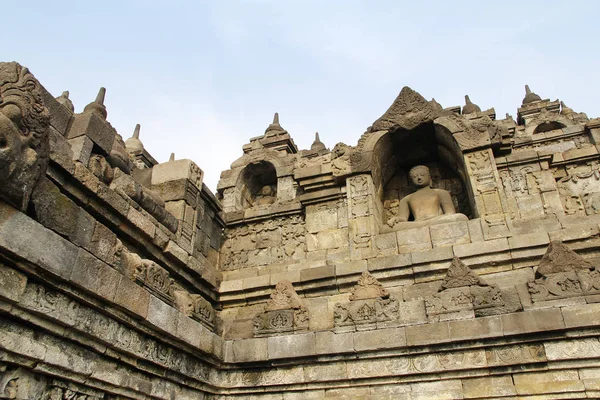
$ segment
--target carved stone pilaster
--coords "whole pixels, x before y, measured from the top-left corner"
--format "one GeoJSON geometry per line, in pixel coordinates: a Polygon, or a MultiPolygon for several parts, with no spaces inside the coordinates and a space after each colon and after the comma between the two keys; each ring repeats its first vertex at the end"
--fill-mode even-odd
{"type": "Polygon", "coordinates": [[[377,233],[379,223],[378,223],[381,213],[377,211],[376,201],[374,197],[375,191],[371,175],[364,174],[351,177],[347,179],[348,213],[348,221],[350,252],[351,259],[362,259],[374,257],[377,253],[373,242],[373,238],[377,233]]]}
{"type": "Polygon", "coordinates": [[[509,210],[505,207],[506,201],[504,194],[500,191],[501,183],[496,166],[492,150],[488,148],[484,150],[472,152],[464,155],[465,163],[473,192],[476,209],[476,213],[481,219],[485,237],[487,239],[494,238],[504,234],[509,228],[510,219],[506,217],[509,210]]]}

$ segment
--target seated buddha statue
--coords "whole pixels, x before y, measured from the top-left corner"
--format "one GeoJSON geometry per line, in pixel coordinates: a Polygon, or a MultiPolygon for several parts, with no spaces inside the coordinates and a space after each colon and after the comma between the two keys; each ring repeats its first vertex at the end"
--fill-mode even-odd
{"type": "Polygon", "coordinates": [[[270,185],[266,185],[261,188],[260,192],[256,194],[254,201],[254,205],[267,205],[272,204],[276,201],[275,194],[273,189],[270,185]]]}
{"type": "Polygon", "coordinates": [[[399,206],[397,214],[388,220],[387,223],[391,228],[402,229],[414,228],[428,225],[445,223],[459,221],[466,221],[469,219],[463,214],[457,213],[453,204],[451,196],[449,192],[443,189],[436,189],[431,187],[431,176],[428,167],[419,165],[412,168],[409,172],[409,178],[416,190],[400,200],[399,206]]]}

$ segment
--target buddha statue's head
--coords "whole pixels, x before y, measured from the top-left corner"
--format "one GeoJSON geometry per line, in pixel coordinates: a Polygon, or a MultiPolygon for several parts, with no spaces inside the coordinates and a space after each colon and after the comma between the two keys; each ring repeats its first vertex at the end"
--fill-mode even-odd
{"type": "Polygon", "coordinates": [[[420,188],[427,187],[431,185],[431,177],[430,172],[428,167],[423,165],[418,165],[414,167],[409,171],[409,176],[412,183],[415,187],[420,188]]]}
{"type": "Polygon", "coordinates": [[[27,69],[14,62],[0,62],[0,197],[21,210],[26,209],[31,194],[40,177],[44,174],[47,165],[49,146],[48,138],[49,112],[43,101],[39,83],[27,69]]]}

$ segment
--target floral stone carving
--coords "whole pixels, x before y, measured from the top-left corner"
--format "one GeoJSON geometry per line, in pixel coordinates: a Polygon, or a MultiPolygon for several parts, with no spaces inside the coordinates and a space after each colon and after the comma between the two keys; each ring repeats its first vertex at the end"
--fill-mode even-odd
{"type": "Polygon", "coordinates": [[[434,321],[443,320],[461,319],[467,317],[495,315],[521,310],[522,306],[515,289],[500,290],[497,286],[489,285],[478,276],[463,262],[455,256],[441,284],[438,292],[425,300],[426,311],[429,318],[434,321]]]}
{"type": "Polygon", "coordinates": [[[349,297],[350,301],[344,304],[340,303],[335,303],[334,314],[334,325],[337,327],[345,327],[350,330],[354,330],[377,329],[380,325],[387,326],[393,324],[399,319],[399,301],[390,297],[388,291],[372,275],[365,271],[363,272],[356,285],[352,289],[352,293],[349,297]]]}
{"type": "Polygon", "coordinates": [[[48,132],[49,120],[49,112],[43,101],[39,83],[33,75],[27,69],[14,62],[5,63],[0,64],[0,197],[21,210],[26,210],[32,192],[39,179],[45,172],[48,164],[49,144],[48,132]]]}
{"type": "Polygon", "coordinates": [[[549,244],[546,254],[543,257],[536,272],[536,279],[528,284],[529,291],[533,302],[552,300],[587,295],[600,294],[600,272],[589,262],[559,241],[554,241],[549,244]]]}
{"type": "Polygon", "coordinates": [[[294,289],[290,281],[284,280],[277,283],[275,288],[272,293],[263,313],[258,314],[254,320],[254,331],[255,337],[267,336],[287,333],[300,332],[308,330],[309,322],[308,310],[303,305],[298,295],[294,289]]]}

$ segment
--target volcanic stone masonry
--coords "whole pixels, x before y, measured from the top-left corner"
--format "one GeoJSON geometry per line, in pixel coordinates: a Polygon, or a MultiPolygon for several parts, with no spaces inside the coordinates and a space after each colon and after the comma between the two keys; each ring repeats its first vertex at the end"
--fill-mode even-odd
{"type": "Polygon", "coordinates": [[[591,119],[560,102],[542,98],[528,89],[516,116],[497,119],[493,108],[483,111],[466,96],[466,106],[444,108],[407,87],[353,145],[338,143],[330,151],[317,135],[310,150],[299,150],[277,116],[262,135],[250,139],[229,170],[223,172],[215,195],[203,184],[203,172],[193,161],[174,159],[159,164],[143,146],[141,126],[125,141],[108,122],[104,87],[82,113],[75,113],[67,91],[55,99],[21,64],[0,62],[0,398],[33,400],[204,399],[310,400],[315,399],[532,399],[600,398],[600,270],[600,119],[591,119]]]}

